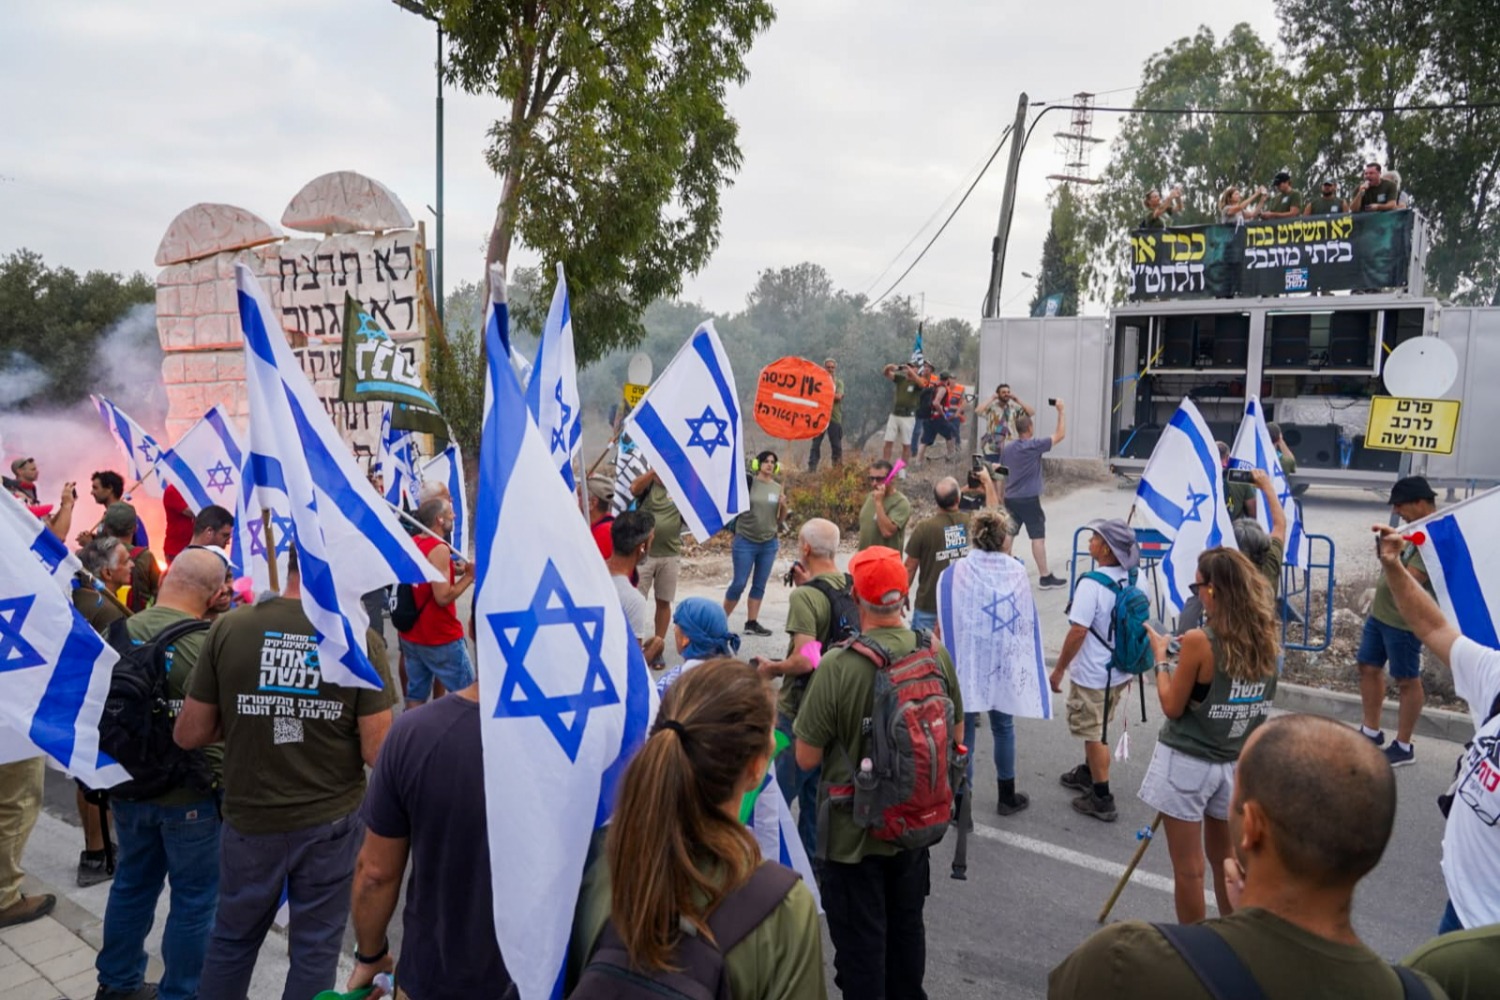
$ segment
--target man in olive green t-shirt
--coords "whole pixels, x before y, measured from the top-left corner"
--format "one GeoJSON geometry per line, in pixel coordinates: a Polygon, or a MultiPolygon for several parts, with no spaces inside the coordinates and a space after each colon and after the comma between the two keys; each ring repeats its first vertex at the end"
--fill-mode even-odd
{"type": "MultiPolygon", "coordinates": [[[[111,789],[111,805],[120,850],[103,926],[103,943],[96,963],[101,996],[130,996],[142,989],[147,959],[145,943],[164,884],[171,880],[170,911],[164,929],[162,953],[165,964],[159,987],[165,996],[196,996],[219,887],[221,826],[216,793],[205,784],[218,778],[221,749],[212,745],[200,753],[198,782],[185,782],[151,799],[132,797],[129,784],[111,789]]],[[[226,588],[224,559],[207,549],[184,550],[162,581],[155,605],[122,622],[132,644],[148,643],[179,623],[201,620],[226,588]]],[[[170,714],[177,714],[201,656],[207,623],[202,628],[179,635],[162,650],[170,714]]]]}
{"type": "Polygon", "coordinates": [[[894,396],[891,413],[888,418],[884,433],[882,459],[891,462],[894,446],[899,440],[901,447],[901,458],[908,462],[911,457],[911,442],[916,425],[918,402],[929,381],[921,374],[920,366],[915,363],[887,364],[881,374],[894,384],[894,396]]]}
{"type": "Polygon", "coordinates": [[[1292,188],[1290,174],[1284,171],[1277,173],[1273,181],[1272,191],[1268,196],[1259,214],[1260,219],[1280,219],[1296,217],[1302,215],[1302,203],[1299,193],[1292,188]]]}
{"type": "Polygon", "coordinates": [[[1342,199],[1338,196],[1336,183],[1331,180],[1323,180],[1319,192],[1313,196],[1304,208],[1304,215],[1311,216],[1341,214],[1345,212],[1345,205],[1342,199]]]}
{"type": "MultiPolygon", "coordinates": [[[[1386,688],[1386,665],[1397,687],[1399,700],[1398,723],[1395,741],[1384,751],[1393,768],[1413,763],[1412,733],[1426,699],[1421,682],[1421,643],[1400,613],[1391,595],[1385,574],[1380,575],[1370,613],[1365,622],[1357,654],[1363,715],[1362,732],[1378,746],[1385,745],[1385,735],[1380,726],[1386,688]]],[[[1388,501],[1400,519],[1409,523],[1436,513],[1436,496],[1424,477],[1412,476],[1395,482],[1388,501]]],[[[1400,559],[1414,578],[1432,593],[1419,550],[1409,544],[1400,559]]]]}
{"type": "Polygon", "coordinates": [[[637,508],[653,515],[656,532],[646,560],[637,567],[638,589],[642,596],[655,598],[654,622],[656,638],[666,641],[679,579],[683,521],[681,513],[655,470],[649,470],[631,483],[631,493],[637,500],[637,508]]]}
{"type": "Polygon", "coordinates": [[[349,910],[354,864],[364,834],[358,811],[365,789],[364,766],[373,766],[391,721],[394,698],[382,642],[368,641],[370,661],[382,678],[382,690],[333,685],[322,678],[318,657],[319,636],[302,608],[297,557],[293,548],[283,594],[224,614],[211,627],[177,722],[176,741],[184,747],[205,746],[221,736],[225,746],[223,856],[234,861],[221,867],[220,899],[200,988],[203,997],[245,996],[258,953],[286,886],[290,903],[289,948],[291,959],[284,996],[311,996],[333,987],[349,910]]]}
{"type": "MultiPolygon", "coordinates": [[[[966,556],[969,548],[968,525],[972,512],[959,509],[961,493],[957,479],[946,477],[934,484],[934,497],[939,509],[936,514],[920,523],[912,531],[905,548],[905,563],[911,583],[917,587],[911,623],[914,630],[931,631],[937,623],[937,605],[936,598],[938,578],[957,560],[966,556]]],[[[975,472],[985,488],[985,508],[994,507],[998,503],[993,481],[985,467],[975,472]]]]}
{"type": "MultiPolygon", "coordinates": [[[[1301,1000],[1306,997],[1358,997],[1362,1000],[1400,1000],[1409,994],[1397,972],[1361,941],[1350,921],[1355,887],[1379,862],[1393,830],[1396,808],[1395,781],[1378,753],[1341,722],[1310,715],[1288,714],[1265,721],[1247,741],[1237,766],[1229,817],[1229,840],[1235,855],[1223,864],[1234,914],[1187,927],[1124,920],[1095,933],[1052,971],[1047,984],[1050,1000],[1156,1000],[1206,1000],[1214,996],[1165,934],[1187,934],[1199,927],[1222,939],[1244,969],[1224,968],[1232,982],[1251,977],[1264,1000],[1301,1000]]],[[[1446,996],[1432,978],[1418,974],[1434,999],[1446,996]]],[[[1207,963],[1208,951],[1192,951],[1207,963]]]]}
{"type": "Polygon", "coordinates": [[[1356,190],[1350,204],[1350,212],[1383,211],[1390,211],[1399,209],[1399,192],[1394,182],[1383,175],[1382,167],[1380,163],[1371,162],[1365,166],[1363,181],[1356,190]]]}
{"type": "Polygon", "coordinates": [[[821,459],[821,445],[826,435],[830,445],[832,463],[836,466],[842,464],[842,402],[844,395],[844,381],[837,377],[838,364],[836,359],[830,357],[824,361],[824,366],[833,384],[834,398],[828,424],[824,431],[813,438],[809,454],[808,467],[810,471],[816,471],[821,459]]]}
{"type": "Polygon", "coordinates": [[[900,552],[904,549],[907,525],[912,513],[910,501],[898,490],[891,476],[892,464],[883,458],[871,463],[867,469],[866,480],[870,491],[863,502],[858,519],[859,529],[857,548],[861,551],[876,545],[884,546],[900,552]]]}
{"type": "MultiPolygon", "coordinates": [[[[926,947],[923,913],[930,883],[929,849],[908,850],[873,836],[856,823],[850,807],[828,804],[828,828],[819,834],[826,845],[821,881],[823,903],[835,952],[836,982],[845,997],[922,997],[926,947]]],[[[796,764],[802,769],[824,768],[824,787],[852,784],[857,763],[872,753],[865,725],[872,712],[877,668],[869,658],[849,648],[830,650],[815,672],[794,722],[796,764]]],[[[876,546],[855,555],[848,564],[859,606],[861,636],[885,649],[894,660],[915,651],[919,635],[904,624],[902,612],[910,584],[898,552],[876,546]]],[[[954,714],[948,735],[954,745],[963,743],[963,702],[956,675],[947,652],[938,646],[933,649],[954,714]]]]}

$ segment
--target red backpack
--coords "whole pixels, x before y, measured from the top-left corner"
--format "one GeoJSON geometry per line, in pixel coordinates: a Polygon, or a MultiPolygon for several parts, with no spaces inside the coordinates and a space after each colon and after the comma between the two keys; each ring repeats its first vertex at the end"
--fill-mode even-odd
{"type": "Polygon", "coordinates": [[[869,756],[852,764],[853,784],[828,786],[829,804],[851,804],[854,822],[875,837],[912,851],[939,843],[954,816],[955,795],[965,791],[968,750],[952,738],[956,709],[928,633],[919,631],[916,650],[894,662],[890,653],[865,635],[851,640],[847,647],[875,663],[876,671],[872,710],[863,727],[871,739],[869,756]]]}

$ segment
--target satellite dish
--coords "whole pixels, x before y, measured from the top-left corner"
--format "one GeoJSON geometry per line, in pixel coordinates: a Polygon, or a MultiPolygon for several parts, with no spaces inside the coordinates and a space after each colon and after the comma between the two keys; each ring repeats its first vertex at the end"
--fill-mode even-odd
{"type": "Polygon", "coordinates": [[[1422,336],[1407,340],[1396,347],[1385,360],[1382,373],[1387,392],[1392,396],[1410,398],[1439,398],[1453,386],[1459,372],[1459,362],[1451,346],[1435,337],[1422,336]]]}
{"type": "Polygon", "coordinates": [[[638,385],[649,385],[652,379],[653,365],[650,356],[642,352],[638,352],[632,355],[628,363],[627,374],[627,382],[638,385]]]}

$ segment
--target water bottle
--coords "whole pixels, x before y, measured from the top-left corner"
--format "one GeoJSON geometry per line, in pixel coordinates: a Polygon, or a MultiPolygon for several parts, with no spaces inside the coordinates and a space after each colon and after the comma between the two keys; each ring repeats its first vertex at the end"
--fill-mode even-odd
{"type": "Polygon", "coordinates": [[[862,759],[859,769],[853,777],[854,791],[852,802],[853,817],[857,825],[869,827],[875,810],[875,793],[879,782],[873,771],[873,761],[867,757],[862,759]]]}
{"type": "Polygon", "coordinates": [[[374,977],[373,982],[374,987],[383,991],[384,995],[393,997],[395,993],[395,985],[393,975],[389,972],[381,972],[374,977]]]}

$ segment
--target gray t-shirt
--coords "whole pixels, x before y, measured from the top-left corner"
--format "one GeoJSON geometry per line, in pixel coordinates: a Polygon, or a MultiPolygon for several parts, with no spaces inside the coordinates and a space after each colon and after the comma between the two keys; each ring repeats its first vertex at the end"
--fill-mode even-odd
{"type": "Polygon", "coordinates": [[[628,577],[612,575],[611,578],[619,595],[624,613],[638,640],[645,640],[654,636],[654,612],[651,605],[630,582],[628,577]]]}
{"type": "Polygon", "coordinates": [[[1038,498],[1042,491],[1042,457],[1054,446],[1051,437],[1033,437],[1022,440],[1013,440],[1007,443],[1002,451],[1002,464],[1008,468],[1009,475],[1006,481],[1005,496],[1009,498],[1038,498]]]}

